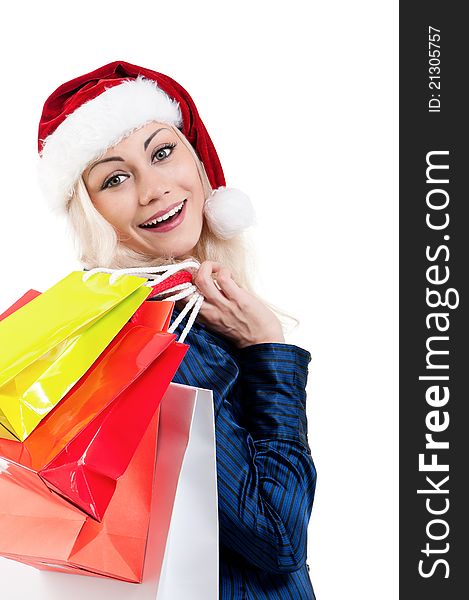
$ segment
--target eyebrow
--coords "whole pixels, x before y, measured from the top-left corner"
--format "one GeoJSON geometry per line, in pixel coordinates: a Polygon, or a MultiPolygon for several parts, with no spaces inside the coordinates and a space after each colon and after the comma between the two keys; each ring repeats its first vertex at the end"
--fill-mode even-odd
{"type": "MultiPolygon", "coordinates": [[[[107,162],[116,161],[124,161],[123,157],[115,156],[113,157],[109,157],[95,162],[91,167],[88,172],[88,176],[89,176],[93,168],[99,164],[107,162]]],[[[152,140],[160,131],[165,130],[170,130],[167,128],[159,128],[154,132],[150,135],[144,143],[144,150],[146,151],[149,145],[152,140]]]]}

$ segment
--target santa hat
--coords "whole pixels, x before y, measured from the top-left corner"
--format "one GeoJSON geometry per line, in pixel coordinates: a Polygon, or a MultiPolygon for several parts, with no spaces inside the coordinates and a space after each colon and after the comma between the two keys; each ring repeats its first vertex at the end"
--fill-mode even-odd
{"type": "Polygon", "coordinates": [[[226,188],[224,174],[214,146],[192,99],[185,89],[168,76],[121,61],[115,61],[65,83],[56,89],[45,102],[39,125],[38,137],[39,165],[39,184],[46,198],[55,210],[65,213],[74,187],[87,165],[131,132],[152,121],[156,121],[174,125],[184,134],[203,164],[213,192],[206,201],[204,210],[207,221],[212,232],[219,237],[225,239],[235,236],[255,221],[254,212],[248,197],[238,190],[226,188]]]}

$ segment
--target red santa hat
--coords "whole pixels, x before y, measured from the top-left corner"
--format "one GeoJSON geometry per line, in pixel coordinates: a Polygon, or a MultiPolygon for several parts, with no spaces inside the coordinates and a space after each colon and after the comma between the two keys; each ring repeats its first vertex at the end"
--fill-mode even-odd
{"type": "Polygon", "coordinates": [[[225,187],[225,180],[221,164],[214,146],[191,97],[183,87],[166,75],[121,61],[115,61],[65,83],[56,89],[45,102],[40,121],[38,133],[39,169],[39,183],[46,198],[55,210],[65,212],[74,187],[87,165],[134,130],[152,121],[168,123],[178,127],[192,146],[203,164],[213,191],[205,205],[205,215],[210,228],[217,237],[225,239],[235,236],[255,221],[252,205],[246,195],[238,190],[225,187]]]}

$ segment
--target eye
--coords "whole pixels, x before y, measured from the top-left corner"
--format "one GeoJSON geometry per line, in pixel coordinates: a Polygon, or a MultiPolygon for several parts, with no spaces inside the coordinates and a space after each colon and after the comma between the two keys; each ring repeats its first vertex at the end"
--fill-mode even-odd
{"type": "Polygon", "coordinates": [[[176,145],[175,143],[170,143],[172,144],[166,144],[155,151],[152,156],[152,160],[156,159],[157,162],[164,160],[166,158],[172,153],[173,149],[176,145]]]}
{"type": "Polygon", "coordinates": [[[103,184],[102,189],[106,189],[112,187],[117,187],[121,182],[120,178],[128,178],[128,175],[118,174],[116,174],[107,179],[103,184]]]}

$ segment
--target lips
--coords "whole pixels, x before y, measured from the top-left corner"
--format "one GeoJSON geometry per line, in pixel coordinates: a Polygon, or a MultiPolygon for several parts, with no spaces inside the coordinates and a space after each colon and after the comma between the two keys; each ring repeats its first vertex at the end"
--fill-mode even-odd
{"type": "Polygon", "coordinates": [[[187,199],[186,197],[182,201],[171,204],[166,208],[157,212],[148,219],[138,226],[145,229],[152,226],[156,226],[160,223],[162,223],[176,214],[182,211],[184,205],[187,199]],[[168,215],[167,219],[163,219],[166,215],[168,215]],[[171,213],[173,211],[172,215],[167,213],[171,213]],[[178,208],[180,210],[174,210],[178,208]]]}
{"type": "Polygon", "coordinates": [[[184,220],[187,198],[180,202],[171,205],[155,214],[146,221],[138,226],[140,228],[151,233],[156,232],[163,232],[168,231],[179,225],[184,220]]]}

